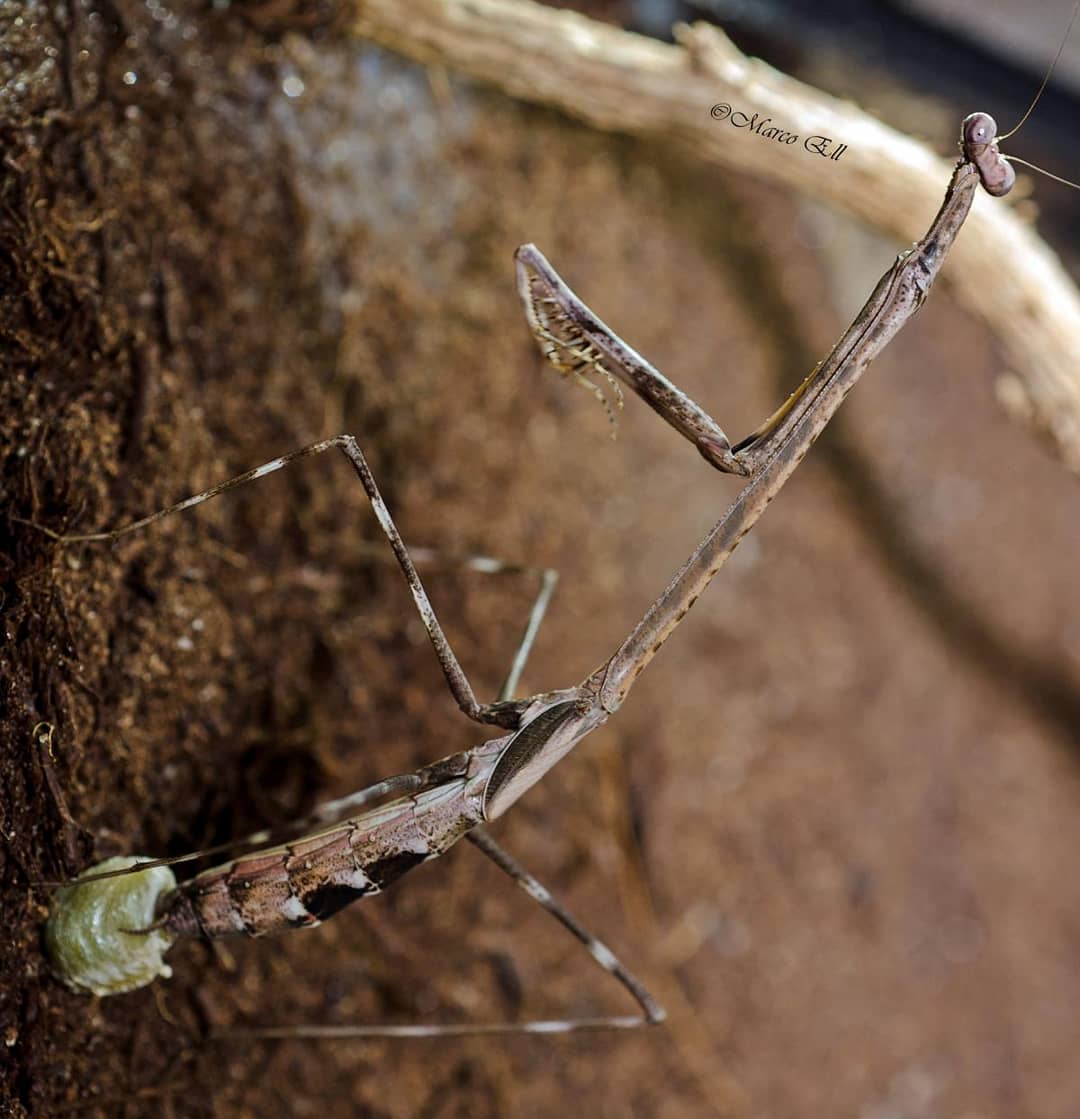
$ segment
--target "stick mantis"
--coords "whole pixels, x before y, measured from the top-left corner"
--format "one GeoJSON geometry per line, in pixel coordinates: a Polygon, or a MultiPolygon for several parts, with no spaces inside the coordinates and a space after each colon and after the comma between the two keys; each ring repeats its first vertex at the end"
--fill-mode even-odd
{"type": "MultiPolygon", "coordinates": [[[[346,434],[299,449],[110,533],[52,535],[65,542],[112,540],[258,479],[305,457],[336,449],[347,458],[362,484],[406,580],[453,696],[467,717],[507,733],[415,772],[389,778],[297,821],[298,840],[254,852],[203,873],[177,888],[153,883],[144,919],[120,925],[112,941],[89,944],[93,962],[56,952],[59,970],[71,982],[95,989],[100,968],[123,974],[118,990],[143,984],[161,972],[160,951],[178,936],[256,935],[317,924],[353,900],[384,889],[413,866],[439,855],[466,836],[585,944],[595,960],[625,986],[640,1004],[640,1015],[480,1026],[438,1025],[287,1029],[287,1036],[442,1036],[467,1032],[559,1032],[587,1028],[633,1028],[663,1021],[663,1011],[641,983],[487,835],[483,825],[500,817],[561,758],[618,710],[636,679],[785,483],[870,362],[921,305],[967,215],[979,181],[991,194],[1004,195],[1012,184],[1012,171],[997,152],[994,123],[986,114],[974,114],[963,123],[962,157],[954,172],[941,208],[923,239],[891,267],[833,351],[763,426],[734,445],[712,418],[595,317],[531,245],[517,250],[518,283],[531,330],[545,352],[570,377],[595,387],[591,376],[626,385],[685,437],[716,469],[746,478],[744,489],[612,656],[579,685],[522,699],[512,698],[522,667],[554,588],[554,577],[545,572],[523,641],[501,696],[492,704],[479,703],[443,631],[356,439],[346,434]],[[136,947],[157,941],[157,957],[140,961],[136,947]],[[344,812],[355,813],[343,822],[331,822],[344,812]]],[[[51,928],[69,925],[51,941],[78,936],[84,897],[101,898],[106,885],[150,883],[154,863],[86,876],[77,888],[59,897],[51,928]]],[[[276,1037],[269,1028],[251,1033],[276,1037]]]]}

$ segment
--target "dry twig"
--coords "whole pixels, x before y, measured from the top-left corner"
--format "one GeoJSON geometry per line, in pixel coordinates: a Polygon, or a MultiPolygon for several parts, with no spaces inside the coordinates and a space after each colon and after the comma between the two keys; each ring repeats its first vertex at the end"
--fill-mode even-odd
{"type": "MultiPolygon", "coordinates": [[[[895,131],[850,104],[836,100],[740,53],[714,26],[680,27],[678,46],[671,46],[525,0],[417,0],[404,6],[393,0],[355,0],[354,33],[419,62],[445,66],[495,86],[520,100],[550,105],[601,130],[678,139],[705,160],[762,176],[833,205],[904,241],[914,241],[939,203],[949,165],[923,145],[895,131]],[[725,101],[746,114],[758,113],[803,136],[824,134],[848,145],[841,160],[824,163],[813,155],[721,125],[709,115],[711,106],[725,101]]],[[[970,218],[970,231],[956,246],[950,268],[955,298],[995,332],[1017,374],[1001,379],[999,397],[1010,413],[1049,438],[1055,452],[1071,469],[1080,471],[1080,294],[1054,254],[1036,232],[1000,201],[979,197],[970,218]]]]}

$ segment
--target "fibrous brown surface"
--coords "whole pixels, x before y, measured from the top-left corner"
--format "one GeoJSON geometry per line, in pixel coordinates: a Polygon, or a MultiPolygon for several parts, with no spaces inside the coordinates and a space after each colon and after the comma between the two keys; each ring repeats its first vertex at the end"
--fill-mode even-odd
{"type": "MultiPolygon", "coordinates": [[[[450,702],[398,574],[361,547],[378,534],[345,464],[318,459],[115,546],[58,547],[12,519],[3,575],[1,1108],[22,1115],[333,1116],[684,1115],[1069,1115],[1076,1099],[1077,721],[1080,633],[1073,577],[1080,519],[1075,483],[1001,417],[991,398],[996,355],[940,290],[852,398],[839,433],[817,451],[641,682],[621,715],[516,808],[498,834],[655,988],[673,1016],[669,1026],[637,1036],[337,1045],[200,1043],[211,1028],[247,1023],[473,1020],[622,1011],[623,998],[551,922],[469,849],[460,849],[311,933],[174,950],[172,981],[99,1003],[68,992],[48,976],[39,938],[48,892],[33,885],[115,852],[177,853],[291,818],[314,802],[460,749],[478,738],[450,702]]],[[[594,309],[739,435],[756,424],[840,332],[814,227],[796,202],[657,146],[609,140],[347,40],[320,8],[70,4],[5,12],[0,233],[4,514],[85,530],[114,524],[321,436],[350,429],[362,442],[408,541],[559,566],[564,579],[525,684],[537,690],[578,681],[606,656],[735,490],[634,400],[612,445],[600,407],[541,366],[516,305],[510,254],[534,240],[594,309]]],[[[529,604],[530,584],[442,571],[429,576],[430,591],[481,694],[494,692],[529,604]]]]}

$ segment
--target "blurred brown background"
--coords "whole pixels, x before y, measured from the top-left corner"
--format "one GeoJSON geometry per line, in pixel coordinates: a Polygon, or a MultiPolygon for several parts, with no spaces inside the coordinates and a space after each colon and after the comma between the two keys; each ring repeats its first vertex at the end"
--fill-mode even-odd
{"type": "MultiPolygon", "coordinates": [[[[623,1011],[625,999],[550,920],[465,847],[316,931],[270,941],[178,946],[169,983],[100,1003],[68,993],[48,977],[38,938],[47,893],[30,885],[117,852],[177,853],[293,817],[313,803],[476,742],[449,699],[399,577],[357,546],[377,536],[359,488],[339,461],[313,461],[117,546],[58,549],[13,521],[3,572],[2,926],[0,1106],[13,1116],[540,1116],[839,1115],[873,1119],[1075,1115],[1079,1095],[1080,897],[1072,862],[1080,837],[1080,599],[1073,578],[1080,533],[1077,483],[994,403],[1002,363],[987,332],[956,311],[944,284],[861,384],[832,430],[641,681],[622,713],[517,807],[497,835],[650,983],[672,1014],[668,1027],[634,1036],[365,1044],[198,1045],[207,1028],[237,1023],[451,1021],[623,1011]]],[[[612,444],[602,409],[542,366],[517,307],[510,255],[532,239],[600,315],[739,436],[756,424],[826,351],[900,247],[815,206],[651,144],[602,135],[347,39],[341,12],[318,4],[73,3],[7,7],[0,70],[4,513],[84,529],[114,524],[318,437],[349,429],[360,438],[408,541],[558,566],[564,577],[525,684],[534,691],[576,682],[605,658],[736,491],[634,400],[612,444]]],[[[808,23],[795,6],[757,4],[726,25],[740,44],[950,150],[960,116],[979,107],[1013,120],[1040,79],[1023,70],[1006,97],[1001,68],[962,37],[869,4],[888,51],[831,4],[808,23]],[[944,45],[963,82],[902,36],[907,26],[944,45]]],[[[479,691],[494,692],[529,604],[525,581],[441,572],[428,585],[479,691]]],[[[603,3],[590,14],[646,30],[710,12],[703,6],[603,3]]],[[[1050,239],[1075,262],[1076,201],[1040,182],[1033,189],[1050,239]]],[[[1064,93],[1045,108],[1075,122],[1064,93]]]]}

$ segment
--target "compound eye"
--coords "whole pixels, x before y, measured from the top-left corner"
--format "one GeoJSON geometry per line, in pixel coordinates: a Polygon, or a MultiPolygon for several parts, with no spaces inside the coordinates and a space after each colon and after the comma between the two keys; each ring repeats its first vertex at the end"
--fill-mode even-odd
{"type": "Polygon", "coordinates": [[[996,122],[989,114],[982,112],[975,112],[964,119],[962,130],[962,138],[965,148],[986,145],[993,141],[997,134],[996,122]]]}
{"type": "Polygon", "coordinates": [[[999,155],[993,168],[984,172],[980,166],[983,185],[989,194],[996,197],[1001,197],[1008,193],[1014,185],[1016,177],[1014,169],[1010,163],[999,155]]]}

